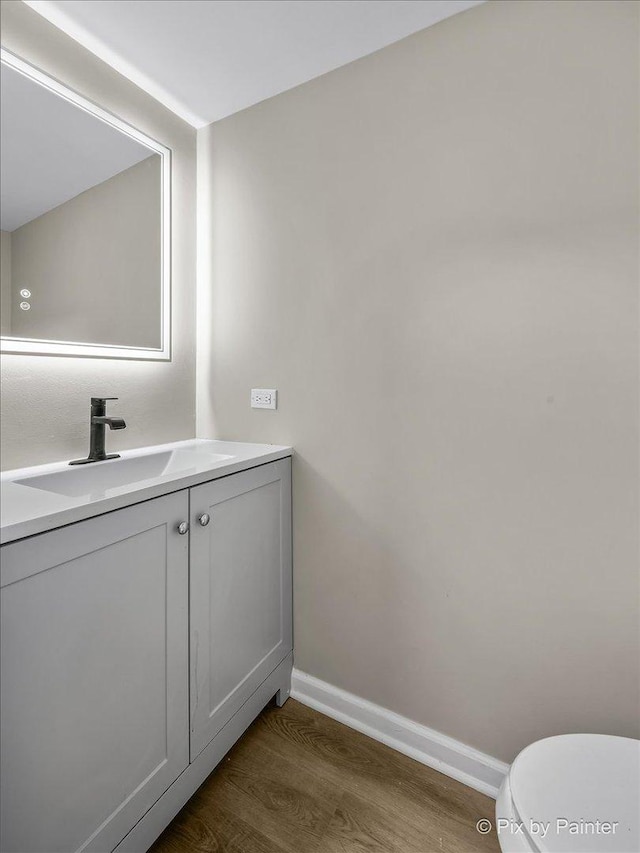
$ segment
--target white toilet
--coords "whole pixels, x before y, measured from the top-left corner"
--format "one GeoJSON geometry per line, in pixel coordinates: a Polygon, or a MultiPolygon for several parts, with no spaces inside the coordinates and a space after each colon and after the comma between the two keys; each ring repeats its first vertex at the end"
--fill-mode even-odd
{"type": "Polygon", "coordinates": [[[640,741],[628,738],[588,734],[570,734],[545,739],[528,746],[517,756],[501,786],[496,805],[496,825],[502,853],[640,853],[640,741]]]}

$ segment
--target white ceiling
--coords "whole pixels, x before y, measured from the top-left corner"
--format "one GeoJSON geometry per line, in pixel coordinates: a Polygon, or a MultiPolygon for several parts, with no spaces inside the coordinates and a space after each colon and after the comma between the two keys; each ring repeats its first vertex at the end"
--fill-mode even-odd
{"type": "Polygon", "coordinates": [[[10,232],[26,223],[153,154],[145,146],[6,65],[2,63],[0,77],[0,147],[2,152],[0,176],[0,229],[10,232]]]}
{"type": "Polygon", "coordinates": [[[479,3],[484,0],[90,0],[24,0],[30,6],[194,126],[199,128],[350,62],[479,3]]]}

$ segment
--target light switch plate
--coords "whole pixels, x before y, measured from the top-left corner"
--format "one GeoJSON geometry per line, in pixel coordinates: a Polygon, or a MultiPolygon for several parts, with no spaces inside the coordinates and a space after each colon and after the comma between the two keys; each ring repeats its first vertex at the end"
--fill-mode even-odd
{"type": "Polygon", "coordinates": [[[251,389],[251,408],[273,409],[277,408],[277,389],[251,389]]]}

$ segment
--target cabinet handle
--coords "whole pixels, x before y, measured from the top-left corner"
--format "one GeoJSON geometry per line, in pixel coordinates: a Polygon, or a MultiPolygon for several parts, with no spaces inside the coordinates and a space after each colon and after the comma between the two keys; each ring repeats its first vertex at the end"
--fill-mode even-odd
{"type": "Polygon", "coordinates": [[[206,513],[204,513],[198,517],[198,523],[203,527],[207,526],[209,524],[210,520],[210,515],[206,513]]]}
{"type": "Polygon", "coordinates": [[[185,521],[183,521],[177,525],[177,530],[180,535],[185,535],[189,530],[189,523],[185,521]]]}

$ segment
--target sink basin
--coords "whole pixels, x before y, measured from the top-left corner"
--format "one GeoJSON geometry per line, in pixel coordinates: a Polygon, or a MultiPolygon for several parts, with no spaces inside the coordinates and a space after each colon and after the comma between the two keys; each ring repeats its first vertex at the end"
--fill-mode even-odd
{"type": "Polygon", "coordinates": [[[68,497],[90,496],[128,487],[136,483],[162,477],[194,473],[204,468],[235,458],[230,455],[212,453],[199,448],[182,448],[176,450],[130,456],[124,458],[95,463],[80,467],[69,468],[64,470],[15,480],[16,484],[68,497]]]}
{"type": "Polygon", "coordinates": [[[121,452],[121,458],[79,466],[70,467],[67,460],[0,472],[0,544],[5,544],[145,501],[154,499],[184,489],[188,489],[262,465],[290,457],[293,451],[290,447],[199,438],[193,438],[121,452]]]}

